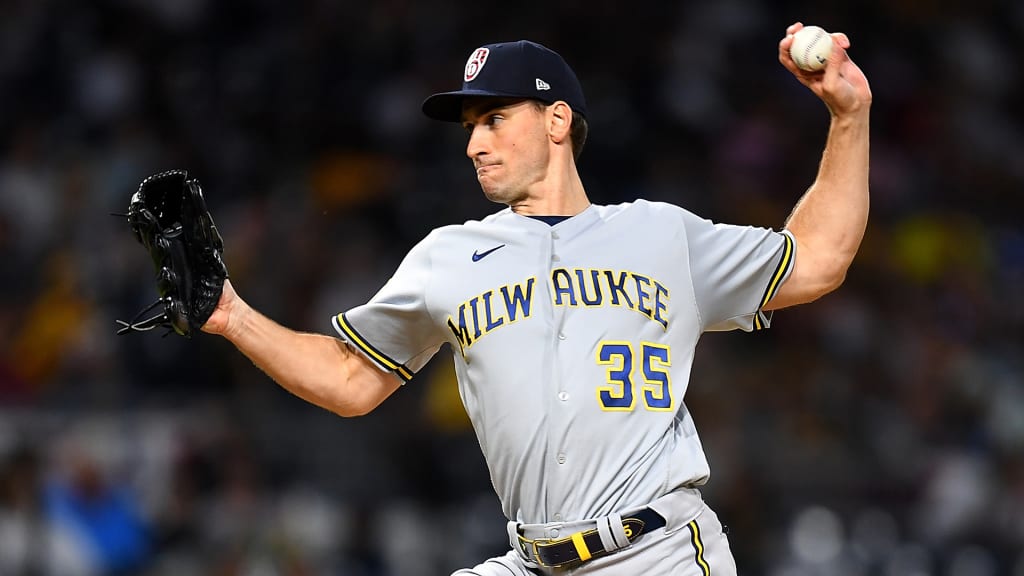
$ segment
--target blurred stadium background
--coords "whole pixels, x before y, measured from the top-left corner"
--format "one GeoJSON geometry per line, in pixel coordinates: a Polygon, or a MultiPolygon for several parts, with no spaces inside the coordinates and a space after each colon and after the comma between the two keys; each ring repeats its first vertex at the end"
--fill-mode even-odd
{"type": "Polygon", "coordinates": [[[557,49],[576,68],[590,100],[592,133],[580,166],[593,201],[608,204],[642,197],[678,203],[715,220],[778,227],[815,174],[828,114],[776,61],[776,44],[786,25],[797,20],[847,32],[873,88],[872,222],[845,287],[815,304],[778,313],[767,334],[709,334],[701,344],[688,397],[714,471],[704,494],[726,522],[742,575],[1024,576],[1024,128],[1024,3],[1015,0],[852,2],[838,8],[807,1],[701,0],[678,2],[560,0],[537,4],[238,0],[3,0],[0,9],[0,575],[334,575],[371,576],[444,575],[506,550],[503,519],[455,391],[446,352],[371,416],[346,421],[284,393],[225,342],[211,337],[114,336],[114,319],[130,316],[154,297],[149,260],[113,212],[120,211],[143,176],[181,166],[201,180],[227,244],[227,262],[239,292],[264,313],[296,329],[330,332],[329,316],[368,299],[410,247],[433,227],[489,214],[464,155],[461,129],[429,122],[418,111],[425,94],[456,87],[467,52],[482,43],[529,37],[557,49]]]}

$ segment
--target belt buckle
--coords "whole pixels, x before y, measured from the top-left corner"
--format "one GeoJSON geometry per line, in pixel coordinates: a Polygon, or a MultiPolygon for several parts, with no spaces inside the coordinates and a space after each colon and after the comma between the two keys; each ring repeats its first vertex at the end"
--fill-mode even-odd
{"type": "MultiPolygon", "coordinates": [[[[551,564],[546,563],[541,556],[540,549],[541,546],[547,547],[562,546],[572,543],[576,534],[582,535],[587,531],[579,531],[567,537],[557,538],[539,539],[530,541],[533,551],[532,555],[535,562],[542,567],[563,569],[574,568],[584,564],[586,560],[580,557],[578,549],[574,546],[574,550],[576,557],[564,561],[551,564]]],[[[591,558],[588,554],[587,560],[591,558]]]]}
{"type": "Polygon", "coordinates": [[[536,541],[526,538],[521,534],[516,534],[519,551],[522,556],[530,561],[534,561],[538,560],[535,547],[536,541]]]}
{"type": "Polygon", "coordinates": [[[521,554],[527,559],[541,567],[549,568],[554,566],[547,565],[542,559],[538,547],[539,544],[546,544],[551,539],[529,539],[520,534],[517,534],[518,543],[521,554]]]}
{"type": "Polygon", "coordinates": [[[566,568],[581,564],[578,560],[566,562],[558,564],[547,564],[543,559],[540,552],[540,546],[548,546],[560,544],[570,540],[572,538],[550,539],[528,539],[521,535],[517,535],[522,553],[529,557],[531,561],[544,568],[566,568]]]}
{"type": "Polygon", "coordinates": [[[539,540],[531,540],[530,543],[532,547],[532,554],[533,561],[542,567],[548,568],[552,566],[550,566],[544,563],[541,557],[539,552],[538,545],[539,540]]]}

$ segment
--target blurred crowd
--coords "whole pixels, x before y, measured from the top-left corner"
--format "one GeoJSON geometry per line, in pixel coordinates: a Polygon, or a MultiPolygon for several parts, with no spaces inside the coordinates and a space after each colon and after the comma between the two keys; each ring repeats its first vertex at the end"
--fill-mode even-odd
{"type": "Polygon", "coordinates": [[[699,347],[687,400],[712,465],[705,497],[726,523],[742,575],[1024,576],[1024,80],[1024,2],[873,2],[829,8],[807,1],[703,0],[684,2],[573,0],[517,4],[247,0],[4,0],[0,13],[0,575],[445,576],[507,549],[504,521],[459,399],[446,351],[372,415],[343,420],[287,394],[220,338],[115,334],[114,318],[127,319],[156,298],[150,261],[117,214],[145,175],[183,167],[201,182],[225,242],[228,268],[239,294],[267,315],[295,329],[331,333],[329,317],[371,297],[410,247],[436,226],[481,217],[499,208],[483,199],[464,154],[461,128],[429,122],[418,109],[426,94],[458,87],[466,55],[484,42],[530,38],[558,50],[576,70],[588,95],[591,133],[579,166],[591,199],[604,205],[644,197],[673,202],[717,221],[779,228],[815,173],[828,124],[827,110],[776,62],[776,44],[789,23],[799,20],[850,34],[852,56],[872,82],[872,215],[865,241],[843,288],[813,304],[776,313],[769,332],[708,334],[699,347]]]}

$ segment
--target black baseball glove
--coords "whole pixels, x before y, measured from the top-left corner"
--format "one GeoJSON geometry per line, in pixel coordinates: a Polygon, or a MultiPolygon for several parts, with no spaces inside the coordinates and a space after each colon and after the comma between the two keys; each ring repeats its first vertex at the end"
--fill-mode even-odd
{"type": "Polygon", "coordinates": [[[154,264],[159,298],[130,321],[116,321],[122,326],[117,333],[122,334],[162,327],[189,338],[204,325],[216,308],[228,273],[222,257],[223,241],[206,206],[200,185],[183,170],[173,170],[153,175],[145,179],[132,197],[126,215],[128,223],[137,240],[146,248],[154,264]],[[148,318],[142,318],[161,306],[163,310],[148,318]]]}

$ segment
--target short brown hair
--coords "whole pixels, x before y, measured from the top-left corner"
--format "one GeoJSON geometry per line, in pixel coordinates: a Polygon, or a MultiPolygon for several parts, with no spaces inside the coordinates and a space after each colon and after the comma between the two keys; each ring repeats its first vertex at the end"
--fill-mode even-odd
{"type": "Polygon", "coordinates": [[[578,161],[578,159],[582,151],[588,135],[588,124],[585,117],[573,111],[570,135],[573,150],[574,160],[578,161]]]}
{"type": "MultiPolygon", "coordinates": [[[[570,131],[570,138],[574,159],[577,162],[587,139],[589,127],[585,117],[573,110],[570,131]]],[[[538,110],[542,111],[546,109],[548,104],[539,100],[531,100],[538,110]]]]}

